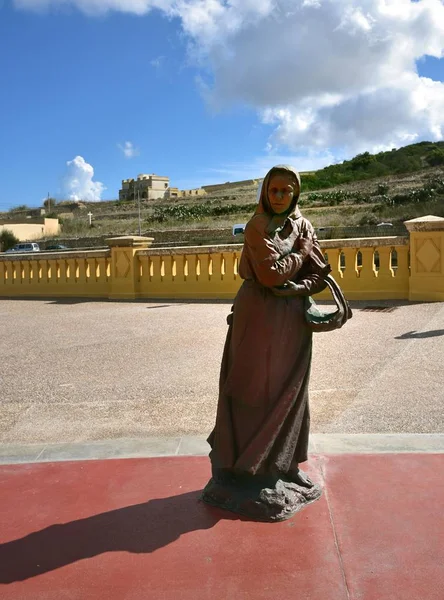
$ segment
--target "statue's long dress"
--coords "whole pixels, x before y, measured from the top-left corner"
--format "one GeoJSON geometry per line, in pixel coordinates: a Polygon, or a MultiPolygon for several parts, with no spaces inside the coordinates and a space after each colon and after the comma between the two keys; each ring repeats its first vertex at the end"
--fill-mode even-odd
{"type": "MultiPolygon", "coordinates": [[[[222,360],[218,407],[215,427],[208,439],[211,449],[210,456],[214,473],[221,469],[238,473],[267,474],[286,473],[307,459],[310,418],[308,399],[308,391],[312,350],[312,333],[304,320],[304,299],[303,295],[282,297],[274,294],[272,287],[283,285],[287,280],[302,281],[306,288],[306,296],[319,290],[319,278],[310,271],[309,263],[303,263],[301,255],[291,251],[297,237],[307,231],[313,234],[313,228],[297,209],[284,223],[282,227],[273,232],[272,218],[266,214],[256,214],[246,226],[245,242],[240,265],[240,275],[244,280],[235,300],[222,360]]],[[[316,241],[314,250],[323,262],[322,254],[316,241]]]]}

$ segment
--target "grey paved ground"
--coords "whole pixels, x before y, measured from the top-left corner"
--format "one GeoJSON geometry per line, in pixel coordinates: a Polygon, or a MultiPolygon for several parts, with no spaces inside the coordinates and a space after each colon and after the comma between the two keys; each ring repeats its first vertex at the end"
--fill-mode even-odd
{"type": "MultiPolygon", "coordinates": [[[[84,449],[82,443],[118,439],[130,440],[159,439],[161,444],[168,444],[167,453],[176,453],[177,444],[197,444],[202,452],[202,439],[211,429],[215,414],[219,365],[226,331],[225,317],[231,306],[226,303],[74,302],[39,300],[0,300],[0,347],[1,357],[0,441],[5,449],[33,443],[33,459],[40,453],[49,452],[47,444],[73,443],[84,449]]],[[[354,303],[354,317],[344,329],[327,334],[316,334],[311,383],[312,431],[319,434],[444,433],[444,303],[424,304],[406,304],[383,302],[354,303]],[[375,306],[392,307],[390,311],[370,311],[365,308],[375,306]]]]}

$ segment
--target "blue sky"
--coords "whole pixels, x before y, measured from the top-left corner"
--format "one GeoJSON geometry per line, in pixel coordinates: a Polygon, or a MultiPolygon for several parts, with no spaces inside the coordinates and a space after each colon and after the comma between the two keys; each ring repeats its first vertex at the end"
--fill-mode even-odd
{"type": "Polygon", "coordinates": [[[47,194],[60,198],[87,195],[93,200],[117,198],[121,179],[151,172],[170,176],[171,184],[184,188],[263,175],[272,164],[290,161],[302,170],[319,167],[366,150],[382,149],[425,139],[441,139],[444,128],[444,59],[444,30],[433,23],[441,15],[444,23],[444,4],[439,0],[407,4],[423,5],[392,41],[375,48],[375,39],[381,40],[381,31],[392,31],[392,16],[377,14],[377,1],[365,0],[361,11],[350,13],[344,0],[276,0],[279,9],[290,2],[300,10],[312,35],[288,38],[292,17],[280,17],[269,11],[270,0],[233,0],[230,6],[222,0],[214,0],[221,7],[215,12],[210,0],[177,2],[165,0],[102,0],[97,14],[97,0],[0,0],[0,65],[3,85],[0,97],[0,127],[2,143],[0,211],[21,204],[38,207],[47,194]],[[403,36],[413,38],[417,45],[409,57],[400,59],[395,50],[403,36]],[[327,31],[330,48],[323,47],[327,31]],[[78,156],[85,162],[70,163],[78,156]],[[360,50],[355,57],[352,43],[360,50]],[[344,41],[350,45],[344,55],[344,41]]]}

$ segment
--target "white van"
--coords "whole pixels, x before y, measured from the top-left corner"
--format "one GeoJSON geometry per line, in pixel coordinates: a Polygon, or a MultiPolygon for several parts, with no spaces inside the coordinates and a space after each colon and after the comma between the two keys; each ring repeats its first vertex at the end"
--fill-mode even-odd
{"type": "Polygon", "coordinates": [[[242,234],[244,234],[246,224],[237,224],[233,226],[232,231],[232,235],[234,236],[242,234]]]}
{"type": "Polygon", "coordinates": [[[40,248],[38,244],[36,243],[26,242],[28,243],[20,243],[16,245],[12,248],[6,251],[8,253],[15,252],[13,253],[18,253],[39,252],[40,248]]]}

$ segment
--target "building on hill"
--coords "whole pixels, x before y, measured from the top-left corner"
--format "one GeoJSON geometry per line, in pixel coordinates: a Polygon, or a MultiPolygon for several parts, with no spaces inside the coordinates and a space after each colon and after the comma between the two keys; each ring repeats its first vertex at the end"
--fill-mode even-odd
{"type": "Polygon", "coordinates": [[[228,182],[219,184],[204,186],[203,187],[204,192],[209,194],[215,192],[236,188],[255,185],[259,183],[263,179],[251,179],[249,180],[245,180],[233,182],[228,182]]]}
{"type": "Polygon", "coordinates": [[[179,197],[181,193],[178,187],[169,187],[165,192],[165,198],[170,199],[174,199],[179,197]]]}
{"type": "Polygon", "coordinates": [[[197,188],[185,190],[180,190],[176,187],[169,187],[165,192],[164,198],[168,199],[187,198],[192,198],[206,195],[205,189],[201,188],[197,188]]]}
{"type": "Polygon", "coordinates": [[[20,241],[33,241],[45,237],[59,235],[60,231],[60,224],[58,218],[45,218],[41,219],[28,219],[25,221],[18,219],[9,219],[0,221],[0,231],[5,230],[11,231],[20,241]]]}
{"type": "Polygon", "coordinates": [[[181,198],[182,197],[191,197],[207,195],[205,189],[201,188],[195,188],[193,189],[185,190],[181,190],[179,194],[181,198]]]}
{"type": "Polygon", "coordinates": [[[154,174],[141,174],[135,179],[128,179],[122,180],[122,188],[119,192],[119,200],[133,200],[138,198],[151,200],[163,198],[165,197],[165,193],[169,188],[169,177],[161,176],[154,174]]]}
{"type": "Polygon", "coordinates": [[[170,187],[169,177],[154,175],[156,174],[141,174],[135,179],[128,179],[122,180],[122,188],[119,192],[119,200],[134,200],[138,198],[151,200],[167,198],[168,199],[183,198],[187,198],[199,196],[203,196],[207,193],[204,188],[197,188],[185,190],[180,190],[176,187],[170,187]]]}

